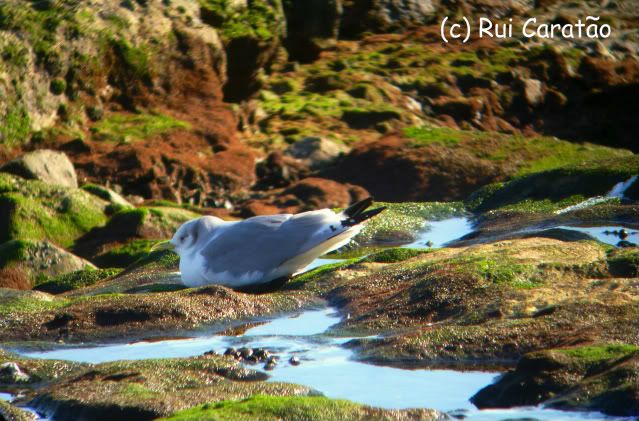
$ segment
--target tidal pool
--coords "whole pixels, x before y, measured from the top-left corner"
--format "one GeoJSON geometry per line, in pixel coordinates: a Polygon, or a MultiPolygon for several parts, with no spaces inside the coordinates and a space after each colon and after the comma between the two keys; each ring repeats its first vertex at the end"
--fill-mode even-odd
{"type": "Polygon", "coordinates": [[[621,241],[624,240],[635,244],[639,243],[639,231],[625,226],[559,226],[555,228],[575,231],[587,234],[597,240],[604,243],[615,246],[621,241]],[[627,238],[623,239],[618,234],[623,228],[628,234],[627,238]]]}
{"type": "MultiPolygon", "coordinates": [[[[364,404],[386,408],[430,407],[475,421],[484,420],[488,421],[519,418],[526,418],[542,420],[575,420],[579,419],[604,420],[614,419],[601,414],[558,411],[535,407],[518,408],[505,410],[477,410],[468,399],[481,388],[491,383],[499,373],[493,372],[422,369],[407,369],[370,365],[355,360],[353,351],[340,346],[350,338],[336,338],[325,335],[326,330],[341,320],[332,308],[324,308],[281,317],[249,329],[239,336],[209,335],[185,339],[56,349],[43,352],[26,352],[22,355],[34,358],[61,359],[94,363],[126,359],[131,360],[138,359],[198,356],[211,349],[222,354],[227,347],[239,347],[243,346],[267,348],[281,359],[275,370],[267,371],[270,377],[269,381],[283,381],[307,385],[329,397],[347,399],[364,404]],[[293,354],[301,360],[300,366],[293,366],[288,361],[293,354]]],[[[262,372],[262,365],[247,365],[262,372]]]]}

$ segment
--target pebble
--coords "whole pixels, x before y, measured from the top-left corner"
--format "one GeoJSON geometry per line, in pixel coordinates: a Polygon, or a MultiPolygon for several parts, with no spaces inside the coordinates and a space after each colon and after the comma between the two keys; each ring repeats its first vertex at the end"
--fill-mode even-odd
{"type": "Polygon", "coordinates": [[[289,359],[289,363],[292,365],[296,366],[300,365],[301,361],[300,360],[297,356],[293,356],[289,359]]]}
{"type": "Polygon", "coordinates": [[[234,348],[232,347],[230,347],[225,350],[224,355],[231,355],[235,356],[237,354],[237,350],[234,348]]]}

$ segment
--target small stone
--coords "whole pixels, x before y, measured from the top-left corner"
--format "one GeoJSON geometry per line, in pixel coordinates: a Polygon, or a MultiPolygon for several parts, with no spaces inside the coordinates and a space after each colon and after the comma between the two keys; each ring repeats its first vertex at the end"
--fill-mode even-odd
{"type": "Polygon", "coordinates": [[[289,363],[294,366],[297,366],[301,364],[301,363],[300,359],[296,356],[292,356],[289,360],[289,363]]]}
{"type": "Polygon", "coordinates": [[[237,349],[233,347],[230,347],[225,350],[224,355],[230,355],[235,356],[237,353],[237,349]]]}
{"type": "Polygon", "coordinates": [[[217,355],[217,354],[214,350],[210,350],[203,353],[205,354],[202,355],[208,356],[213,355],[217,355]]]}
{"type": "Polygon", "coordinates": [[[244,347],[239,349],[239,353],[241,358],[246,359],[252,356],[253,352],[253,349],[244,347]]]}
{"type": "Polygon", "coordinates": [[[67,156],[62,152],[45,149],[42,149],[31,152],[29,152],[7,163],[0,168],[0,171],[14,174],[29,179],[36,179],[48,184],[74,188],[78,187],[77,176],[73,165],[67,156]]]}
{"type": "Polygon", "coordinates": [[[274,369],[276,367],[276,363],[269,361],[271,362],[267,362],[264,366],[264,369],[269,371],[274,369]]]}
{"type": "Polygon", "coordinates": [[[622,228],[619,232],[618,236],[622,239],[626,239],[628,236],[628,232],[624,229],[622,228]]]}
{"type": "Polygon", "coordinates": [[[526,79],[523,81],[524,97],[528,104],[533,107],[538,105],[541,103],[544,96],[543,85],[541,81],[534,79],[526,79]]]}

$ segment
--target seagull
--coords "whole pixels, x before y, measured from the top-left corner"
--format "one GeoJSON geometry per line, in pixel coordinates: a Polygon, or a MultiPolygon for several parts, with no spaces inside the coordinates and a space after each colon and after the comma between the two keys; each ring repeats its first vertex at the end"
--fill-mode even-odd
{"type": "Polygon", "coordinates": [[[180,256],[179,267],[182,281],[188,288],[216,284],[239,290],[258,291],[264,287],[280,287],[293,275],[298,273],[318,257],[345,245],[363,229],[363,223],[383,211],[385,207],[368,210],[372,203],[372,198],[367,198],[352,205],[339,213],[326,209],[305,212],[297,214],[282,214],[252,217],[241,221],[226,221],[213,216],[204,216],[188,221],[179,227],[171,240],[160,245],[155,249],[171,249],[180,256]]]}

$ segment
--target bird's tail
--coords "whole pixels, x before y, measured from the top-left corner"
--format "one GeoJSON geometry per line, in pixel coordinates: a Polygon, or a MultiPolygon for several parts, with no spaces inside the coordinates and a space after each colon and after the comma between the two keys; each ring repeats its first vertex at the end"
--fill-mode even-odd
{"type": "Polygon", "coordinates": [[[357,202],[350,206],[342,212],[346,217],[346,219],[342,220],[342,225],[346,227],[357,225],[375,216],[385,210],[387,207],[381,207],[373,209],[367,211],[366,209],[372,205],[373,199],[370,197],[357,202]]]}

